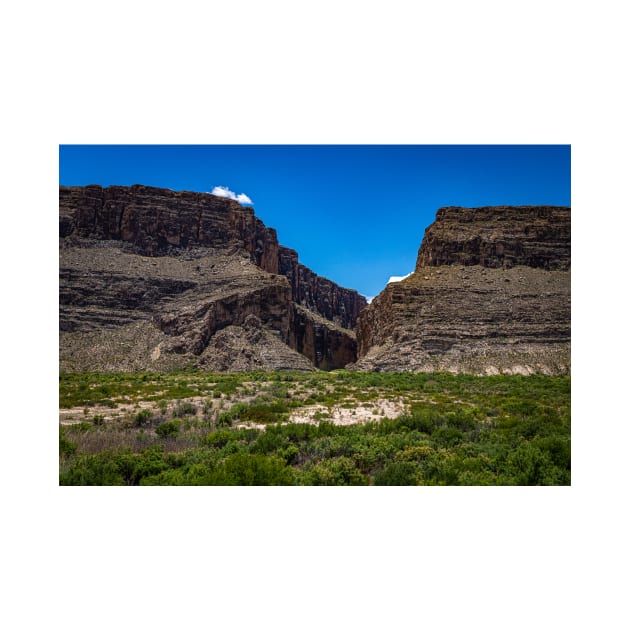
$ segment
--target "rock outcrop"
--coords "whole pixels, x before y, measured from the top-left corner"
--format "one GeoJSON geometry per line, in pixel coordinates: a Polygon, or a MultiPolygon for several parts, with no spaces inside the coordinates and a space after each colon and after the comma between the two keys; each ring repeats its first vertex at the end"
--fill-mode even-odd
{"type": "Polygon", "coordinates": [[[339,368],[356,359],[356,340],[352,328],[365,298],[316,275],[296,261],[287,273],[298,275],[284,275],[287,248],[279,248],[275,230],[265,227],[250,208],[243,207],[237,202],[208,194],[173,191],[143,186],[114,187],[60,187],[60,360],[62,369],[166,369],[191,365],[211,370],[339,368]],[[310,314],[309,304],[317,309],[310,314]]]}
{"type": "Polygon", "coordinates": [[[360,312],[367,304],[365,298],[356,291],[340,287],[331,281],[316,274],[307,267],[299,263],[297,251],[281,246],[279,250],[279,259],[278,272],[288,278],[291,288],[294,302],[302,306],[306,309],[347,329],[354,329],[360,312]]]}
{"type": "Polygon", "coordinates": [[[172,190],[137,185],[129,187],[111,186],[106,188],[93,185],[82,187],[60,187],[60,237],[76,236],[84,238],[121,241],[132,244],[134,253],[148,256],[167,255],[192,247],[223,247],[235,245],[247,251],[254,263],[265,271],[278,274],[278,243],[275,230],[266,227],[254,214],[253,208],[241,206],[238,202],[211,194],[172,190]]]}
{"type": "Polygon", "coordinates": [[[566,373],[570,371],[570,208],[545,206],[528,207],[443,208],[438,211],[436,221],[428,227],[419,251],[415,272],[403,281],[389,284],[360,315],[357,328],[359,359],[353,369],[384,371],[422,371],[443,370],[473,373],[566,373]]]}
{"type": "Polygon", "coordinates": [[[416,269],[427,266],[435,266],[456,264],[500,268],[523,266],[553,270],[568,270],[570,266],[570,208],[551,206],[496,206],[475,208],[446,207],[438,210],[435,222],[427,228],[417,259],[416,269]]]}

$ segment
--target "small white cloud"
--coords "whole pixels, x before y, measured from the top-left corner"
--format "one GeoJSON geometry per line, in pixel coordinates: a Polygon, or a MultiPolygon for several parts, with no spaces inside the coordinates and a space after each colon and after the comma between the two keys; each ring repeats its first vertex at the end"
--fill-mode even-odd
{"type": "Polygon", "coordinates": [[[375,296],[363,296],[365,297],[368,304],[372,304],[371,303],[375,296]]]}
{"type": "Polygon", "coordinates": [[[236,199],[239,203],[244,204],[252,204],[253,202],[246,194],[242,193],[236,196],[236,199]]]}
{"type": "Polygon", "coordinates": [[[410,272],[409,274],[402,276],[394,276],[390,277],[387,283],[388,284],[394,282],[399,282],[412,275],[410,272]]]}
{"type": "Polygon", "coordinates": [[[223,186],[215,186],[210,193],[216,196],[228,198],[237,201],[242,204],[253,204],[252,200],[244,193],[237,194],[232,191],[228,188],[223,186]]]}
{"type": "Polygon", "coordinates": [[[215,186],[211,192],[212,195],[229,198],[236,200],[236,195],[231,191],[227,188],[222,186],[215,186]]]}

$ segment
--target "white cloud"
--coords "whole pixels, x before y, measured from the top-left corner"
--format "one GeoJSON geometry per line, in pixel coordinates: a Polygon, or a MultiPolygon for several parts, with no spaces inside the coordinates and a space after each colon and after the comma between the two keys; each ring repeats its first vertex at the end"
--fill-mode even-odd
{"type": "Polygon", "coordinates": [[[244,193],[237,194],[232,191],[228,188],[223,186],[215,186],[210,193],[216,196],[228,198],[237,201],[242,204],[253,204],[252,200],[244,193]]]}
{"type": "Polygon", "coordinates": [[[371,303],[375,296],[363,296],[365,297],[368,304],[372,304],[371,303]]]}
{"type": "Polygon", "coordinates": [[[399,282],[413,274],[411,273],[408,274],[403,276],[391,276],[388,281],[387,284],[394,282],[399,282]]]}
{"type": "Polygon", "coordinates": [[[252,204],[253,202],[246,194],[242,193],[236,196],[236,199],[239,203],[244,204],[252,204]]]}

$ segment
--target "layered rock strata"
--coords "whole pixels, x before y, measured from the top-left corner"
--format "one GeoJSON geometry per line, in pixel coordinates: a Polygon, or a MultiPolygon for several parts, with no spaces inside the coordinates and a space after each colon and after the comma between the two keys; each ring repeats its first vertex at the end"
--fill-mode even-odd
{"type": "Polygon", "coordinates": [[[443,370],[473,373],[537,373],[560,374],[570,372],[570,208],[542,206],[528,207],[444,208],[439,210],[435,222],[427,229],[419,251],[415,272],[403,281],[389,284],[360,315],[357,330],[359,360],[353,369],[384,371],[422,371],[443,370]]]}
{"type": "Polygon", "coordinates": [[[288,278],[291,288],[294,302],[304,307],[308,310],[336,323],[343,328],[354,329],[360,312],[367,304],[365,298],[355,291],[340,287],[333,282],[316,274],[307,267],[298,262],[298,253],[294,250],[280,246],[278,272],[288,278]]]}
{"type": "Polygon", "coordinates": [[[281,256],[275,230],[268,228],[248,209],[231,200],[201,193],[179,192],[143,186],[121,187],[60,187],[60,360],[62,369],[164,369],[192,365],[212,370],[337,368],[356,358],[356,340],[353,331],[341,328],[337,322],[354,325],[364,299],[354,291],[341,288],[304,268],[298,285],[279,272],[281,256]],[[294,316],[302,302],[321,305],[311,318],[307,306],[302,317],[294,316]],[[324,349],[321,344],[302,341],[310,338],[335,341],[324,349]]]}

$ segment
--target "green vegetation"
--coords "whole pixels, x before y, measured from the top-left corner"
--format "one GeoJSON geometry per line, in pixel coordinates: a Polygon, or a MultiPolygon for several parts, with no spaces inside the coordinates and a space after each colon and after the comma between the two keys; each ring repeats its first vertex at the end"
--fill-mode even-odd
{"type": "Polygon", "coordinates": [[[97,407],[96,422],[77,422],[60,427],[59,448],[61,485],[570,485],[570,377],[520,376],[475,376],[438,373],[425,374],[359,373],[337,371],[316,373],[282,372],[275,373],[211,374],[198,372],[113,374],[61,374],[60,381],[61,408],[74,408],[81,418],[85,407],[97,407]],[[362,404],[370,410],[361,423],[341,425],[332,422],[341,409],[351,419],[362,404]],[[292,413],[312,406],[311,423],[286,423],[292,413]],[[382,404],[389,401],[400,406],[398,417],[387,417],[382,404]],[[153,401],[153,409],[138,410],[139,403],[153,401]]]}

